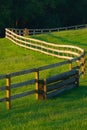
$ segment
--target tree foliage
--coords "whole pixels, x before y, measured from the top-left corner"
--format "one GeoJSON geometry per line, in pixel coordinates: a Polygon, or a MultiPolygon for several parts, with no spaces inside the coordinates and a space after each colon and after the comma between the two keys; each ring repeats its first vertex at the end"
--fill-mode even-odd
{"type": "Polygon", "coordinates": [[[56,27],[72,25],[79,24],[87,23],[87,14],[86,16],[87,8],[87,0],[41,0],[5,0],[0,0],[0,33],[2,33],[2,30],[6,27],[10,27],[23,28],[27,27],[28,28],[45,28],[56,27]]]}

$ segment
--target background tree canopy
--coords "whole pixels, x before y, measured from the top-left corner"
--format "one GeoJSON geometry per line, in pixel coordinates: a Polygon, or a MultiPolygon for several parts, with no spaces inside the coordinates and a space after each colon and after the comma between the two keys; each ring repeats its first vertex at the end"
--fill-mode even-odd
{"type": "Polygon", "coordinates": [[[0,0],[0,36],[4,34],[4,28],[8,27],[21,28],[47,28],[67,26],[71,25],[82,24],[87,23],[87,0],[41,0],[5,0],[0,0]]]}

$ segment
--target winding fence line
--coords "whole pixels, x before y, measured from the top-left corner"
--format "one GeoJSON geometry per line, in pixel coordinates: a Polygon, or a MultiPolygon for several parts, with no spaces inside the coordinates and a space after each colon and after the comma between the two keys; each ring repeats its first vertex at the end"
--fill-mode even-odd
{"type": "Polygon", "coordinates": [[[0,91],[6,91],[6,97],[0,99],[0,102],[6,102],[6,108],[9,109],[11,108],[11,100],[29,95],[34,94],[36,94],[36,99],[44,99],[52,97],[59,94],[60,93],[65,90],[71,89],[71,88],[79,86],[79,82],[80,76],[84,77],[85,71],[85,54],[84,50],[79,47],[75,46],[67,45],[59,45],[38,40],[21,36],[15,33],[14,34],[14,29],[6,29],[6,37],[17,45],[22,47],[36,51],[49,55],[60,58],[65,59],[65,61],[57,63],[39,67],[40,68],[34,68],[17,72],[11,73],[10,74],[0,75],[0,80],[6,79],[5,80],[5,86],[0,87],[0,91]],[[55,75],[45,79],[40,79],[40,72],[44,70],[66,65],[66,64],[69,65],[69,70],[60,74],[55,75]],[[30,85],[35,83],[36,89],[32,90],[29,90],[29,91],[14,95],[11,94],[11,89],[27,85],[30,85]],[[34,79],[23,81],[22,82],[13,84],[11,80],[12,78],[17,76],[29,74],[30,73],[35,73],[35,75],[36,75],[34,79]],[[73,66],[73,63],[75,63],[75,66],[73,66]]]}

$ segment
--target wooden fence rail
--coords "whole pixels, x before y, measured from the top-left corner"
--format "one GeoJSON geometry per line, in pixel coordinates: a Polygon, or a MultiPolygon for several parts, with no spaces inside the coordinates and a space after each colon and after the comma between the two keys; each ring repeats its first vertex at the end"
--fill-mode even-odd
{"type": "Polygon", "coordinates": [[[84,51],[84,50],[80,48],[75,46],[65,45],[61,45],[50,43],[45,42],[38,40],[30,38],[25,38],[27,37],[20,36],[14,33],[8,29],[6,29],[6,38],[7,38],[13,42],[17,45],[22,47],[36,51],[49,55],[64,59],[70,59],[70,60],[76,57],[78,57],[85,52],[84,51]]]}
{"type": "Polygon", "coordinates": [[[70,30],[75,30],[83,28],[86,28],[87,26],[87,24],[82,24],[84,25],[79,25],[64,27],[55,28],[41,29],[26,29],[28,28],[22,29],[11,28],[9,29],[19,35],[24,36],[31,35],[40,34],[49,33],[57,31],[70,30]]]}
{"type": "Polygon", "coordinates": [[[44,99],[49,98],[55,96],[59,94],[65,90],[67,90],[73,88],[77,86],[79,86],[79,75],[78,70],[73,69],[73,70],[67,72],[54,76],[51,77],[43,80],[39,80],[38,83],[38,90],[41,91],[42,91],[42,93],[38,93],[38,99],[44,99]]]}
{"type": "Polygon", "coordinates": [[[13,29],[6,29],[6,37],[17,45],[23,47],[46,54],[60,58],[65,59],[66,59],[65,61],[57,63],[39,67],[40,68],[34,68],[26,70],[10,73],[11,74],[0,75],[0,80],[6,79],[5,80],[5,86],[1,86],[0,89],[0,91],[6,91],[6,97],[0,98],[0,102],[6,102],[6,108],[9,109],[11,108],[11,100],[33,94],[36,94],[36,99],[45,99],[53,96],[58,94],[63,91],[74,87],[77,86],[79,86],[79,78],[82,74],[82,77],[84,77],[85,71],[85,54],[84,50],[79,47],[75,46],[65,45],[59,45],[38,40],[30,38],[28,38],[18,35],[11,30],[13,29]],[[66,64],[69,65],[69,71],[64,73],[53,76],[43,80],[44,79],[40,79],[40,72],[45,70],[61,66],[66,65],[66,64]],[[32,90],[28,90],[27,92],[19,93],[21,94],[12,95],[11,93],[11,89],[16,88],[21,86],[30,85],[35,83],[36,89],[32,90]],[[30,74],[31,73],[35,73],[35,75],[36,75],[34,79],[32,79],[20,82],[21,83],[15,83],[13,84],[11,79],[14,77],[22,75],[30,74]],[[75,63],[78,65],[73,66],[73,63],[75,63]]]}
{"type": "Polygon", "coordinates": [[[39,99],[45,99],[50,98],[57,95],[66,90],[79,86],[79,75],[78,70],[74,70],[76,69],[69,71],[67,71],[67,72],[56,75],[43,80],[39,80],[38,83],[39,83],[38,86],[38,90],[41,91],[43,92],[41,93],[39,93],[38,96],[39,99]]]}

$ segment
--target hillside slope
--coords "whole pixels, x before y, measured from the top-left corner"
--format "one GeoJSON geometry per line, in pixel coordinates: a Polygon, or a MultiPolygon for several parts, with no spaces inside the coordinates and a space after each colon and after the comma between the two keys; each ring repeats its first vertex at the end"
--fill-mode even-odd
{"type": "MultiPolygon", "coordinates": [[[[87,75],[85,75],[85,79],[81,79],[81,82],[80,87],[76,88],[73,89],[63,93],[57,97],[48,100],[42,101],[37,101],[35,100],[35,96],[26,97],[12,101],[12,109],[8,111],[4,109],[6,108],[4,103],[0,103],[0,130],[47,130],[86,130],[87,128],[87,75]]],[[[58,60],[57,58],[53,58],[49,56],[46,56],[42,54],[21,48],[13,44],[13,43],[6,39],[0,39],[0,73],[4,73],[16,71],[23,69],[31,68],[33,66],[37,67],[39,64],[39,66],[55,62],[59,61],[58,60]]],[[[87,51],[87,29],[83,29],[81,30],[58,32],[47,34],[32,36],[32,37],[57,44],[72,44],[78,46],[85,49],[86,53],[87,51]]],[[[20,92],[20,88],[19,90],[14,90],[16,93],[20,92]]],[[[22,88],[23,92],[26,88],[22,88]]],[[[48,72],[48,75],[50,75],[50,72],[48,72]]],[[[2,94],[0,91],[0,95],[2,94]]]]}

